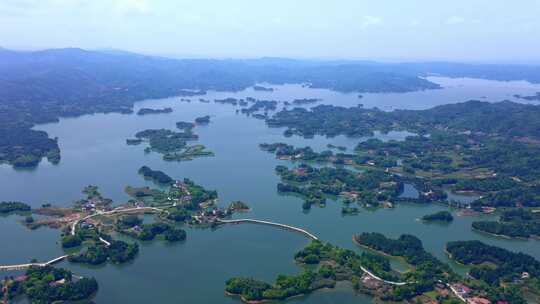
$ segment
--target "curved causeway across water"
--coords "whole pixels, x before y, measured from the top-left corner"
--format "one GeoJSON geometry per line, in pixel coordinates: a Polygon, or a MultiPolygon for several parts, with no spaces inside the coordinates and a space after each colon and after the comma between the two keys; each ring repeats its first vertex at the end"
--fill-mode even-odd
{"type": "Polygon", "coordinates": [[[319,240],[315,235],[303,229],[296,227],[284,224],[277,223],[268,221],[252,219],[236,219],[234,220],[217,220],[221,223],[238,224],[246,223],[257,224],[273,226],[293,231],[303,234],[309,238],[313,240],[319,240]]]}

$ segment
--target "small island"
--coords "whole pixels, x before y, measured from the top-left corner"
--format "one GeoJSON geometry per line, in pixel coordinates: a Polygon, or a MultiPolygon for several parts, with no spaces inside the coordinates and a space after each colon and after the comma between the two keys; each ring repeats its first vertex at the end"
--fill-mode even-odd
{"type": "Polygon", "coordinates": [[[442,222],[449,223],[453,221],[454,219],[451,213],[447,211],[442,211],[427,215],[426,215],[421,218],[423,222],[442,222]]]}
{"type": "Polygon", "coordinates": [[[169,107],[168,107],[161,109],[143,108],[139,109],[137,113],[137,115],[143,116],[144,115],[155,114],[172,113],[173,111],[173,109],[169,107]]]}
{"type": "Polygon", "coordinates": [[[229,210],[232,212],[248,212],[251,210],[248,204],[244,202],[240,201],[234,201],[229,204],[228,209],[229,210]]]}
{"type": "Polygon", "coordinates": [[[272,88],[262,86],[258,85],[256,85],[252,87],[254,91],[272,92],[275,90],[272,88]]]}
{"type": "Polygon", "coordinates": [[[73,275],[71,271],[61,268],[55,268],[51,266],[39,267],[34,266],[26,270],[25,274],[17,277],[8,277],[0,282],[0,297],[6,300],[10,300],[19,297],[27,297],[31,303],[56,303],[73,302],[87,300],[94,296],[98,289],[98,282],[93,278],[83,278],[73,275]]]}
{"type": "MultiPolygon", "coordinates": [[[[192,160],[198,157],[205,157],[214,155],[212,151],[207,151],[205,146],[200,144],[196,145],[188,146],[188,141],[194,141],[198,139],[198,135],[193,133],[196,124],[190,122],[180,121],[176,123],[177,128],[182,132],[178,132],[166,129],[149,129],[135,133],[135,139],[127,139],[126,143],[129,145],[135,145],[144,142],[148,143],[149,147],[145,148],[145,153],[155,152],[162,154],[163,160],[170,161],[185,161],[192,160]]],[[[209,116],[197,119],[204,121],[209,120],[209,116]]]]}
{"type": "Polygon", "coordinates": [[[207,116],[198,117],[195,119],[195,123],[200,125],[204,125],[210,123],[210,117],[209,115],[205,115],[207,116]]]}

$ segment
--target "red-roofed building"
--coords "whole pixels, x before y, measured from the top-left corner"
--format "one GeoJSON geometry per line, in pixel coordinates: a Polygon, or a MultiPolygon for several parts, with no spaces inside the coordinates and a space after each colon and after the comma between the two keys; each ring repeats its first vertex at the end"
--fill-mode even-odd
{"type": "Polygon", "coordinates": [[[491,302],[487,299],[479,297],[472,297],[467,299],[467,303],[472,304],[491,304],[491,302]]]}

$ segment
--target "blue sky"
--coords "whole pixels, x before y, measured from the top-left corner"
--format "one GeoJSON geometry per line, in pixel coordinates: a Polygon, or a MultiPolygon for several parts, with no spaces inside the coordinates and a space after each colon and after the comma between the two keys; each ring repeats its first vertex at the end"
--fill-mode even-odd
{"type": "Polygon", "coordinates": [[[414,60],[438,60],[496,62],[540,63],[540,0],[455,0],[451,1],[397,0],[265,0],[197,0],[193,1],[179,0],[0,0],[0,45],[9,48],[39,48],[56,47],[113,48],[153,54],[199,57],[258,57],[263,56],[335,59],[364,59],[405,61],[414,60]]]}

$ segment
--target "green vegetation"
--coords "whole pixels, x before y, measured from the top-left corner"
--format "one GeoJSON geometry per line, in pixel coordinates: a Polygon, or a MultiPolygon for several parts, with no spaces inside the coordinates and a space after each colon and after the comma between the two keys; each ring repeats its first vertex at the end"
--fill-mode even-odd
{"type": "Polygon", "coordinates": [[[508,297],[512,297],[511,303],[525,303],[520,294],[509,294],[502,292],[501,288],[507,287],[516,291],[523,287],[531,289],[538,293],[537,282],[540,277],[540,262],[526,254],[520,253],[516,253],[497,247],[488,245],[478,241],[458,241],[448,243],[446,249],[452,259],[464,264],[473,265],[469,272],[470,276],[485,283],[489,286],[491,286],[496,290],[490,290],[490,299],[496,299],[503,293],[508,297]]]}
{"type": "Polygon", "coordinates": [[[7,201],[4,201],[0,202],[0,214],[18,213],[22,213],[31,211],[31,207],[25,203],[19,202],[10,201],[6,202],[7,201]]]}
{"type": "Polygon", "coordinates": [[[12,165],[16,168],[23,168],[36,167],[44,156],[52,163],[57,164],[60,160],[60,151],[57,139],[51,139],[46,132],[30,129],[32,123],[28,122],[25,117],[21,117],[22,115],[14,113],[26,111],[15,105],[11,109],[8,104],[8,110],[13,114],[1,113],[0,117],[0,146],[0,163],[7,163],[12,165]]]}
{"type": "Polygon", "coordinates": [[[227,209],[231,211],[232,212],[246,212],[250,210],[250,208],[248,204],[244,202],[240,201],[234,201],[230,203],[227,209]]]}
{"type": "Polygon", "coordinates": [[[193,129],[196,125],[195,124],[191,122],[180,121],[176,123],[176,127],[179,129],[184,130],[189,130],[193,129]]]}
{"type": "MultiPolygon", "coordinates": [[[[363,168],[369,167],[400,174],[401,180],[411,182],[420,192],[420,198],[411,200],[423,203],[431,201],[446,201],[445,189],[457,192],[471,192],[483,196],[471,204],[474,210],[480,210],[484,207],[531,207],[540,206],[540,186],[534,181],[540,178],[540,147],[536,143],[540,138],[539,127],[540,107],[509,102],[491,103],[476,101],[470,101],[465,103],[445,105],[419,111],[399,110],[388,112],[360,107],[347,108],[325,105],[321,105],[308,110],[300,108],[280,111],[266,121],[270,127],[286,127],[285,136],[295,134],[309,138],[317,134],[329,136],[344,135],[353,137],[373,135],[374,131],[406,130],[420,134],[408,137],[403,141],[384,142],[375,138],[359,143],[354,154],[333,153],[329,150],[317,153],[309,148],[297,148],[283,143],[271,144],[262,144],[260,148],[276,154],[279,159],[326,162],[337,165],[348,164],[363,168]]],[[[459,207],[464,205],[456,202],[446,202],[459,207]]]]}
{"type": "Polygon", "coordinates": [[[437,64],[369,64],[359,63],[337,64],[302,64],[298,61],[267,59],[250,60],[240,62],[233,60],[173,60],[139,55],[111,53],[70,48],[25,52],[0,50],[1,74],[0,91],[3,92],[0,102],[4,107],[0,117],[0,161],[19,166],[36,166],[43,157],[48,157],[50,161],[57,162],[61,159],[57,140],[49,138],[46,132],[31,129],[35,124],[59,121],[58,117],[70,117],[92,113],[106,113],[110,112],[131,113],[134,102],[139,100],[177,96],[192,96],[204,94],[205,90],[236,91],[265,82],[273,84],[294,83],[309,83],[309,87],[330,89],[343,92],[405,92],[440,88],[440,86],[420,77],[430,73],[459,77],[463,76],[505,80],[526,79],[533,82],[540,82],[537,66],[521,66],[437,64]]]}
{"type": "Polygon", "coordinates": [[[192,160],[198,157],[203,157],[214,156],[214,153],[210,151],[207,151],[205,145],[192,145],[194,146],[189,146],[185,148],[182,152],[168,153],[163,156],[163,159],[167,161],[179,161],[192,160]]]}
{"type": "Polygon", "coordinates": [[[81,245],[84,239],[78,235],[73,235],[69,234],[62,237],[61,242],[63,248],[72,248],[77,247],[81,245]]]}
{"type": "Polygon", "coordinates": [[[519,209],[503,211],[500,217],[499,221],[476,221],[472,223],[472,227],[477,230],[496,235],[511,237],[520,237],[524,238],[535,237],[540,237],[540,212],[533,212],[529,210],[519,209]]]}
{"type": "Polygon", "coordinates": [[[411,270],[402,274],[391,269],[389,258],[380,255],[366,252],[361,254],[315,240],[295,255],[295,261],[305,268],[301,273],[293,276],[279,275],[274,283],[270,284],[251,278],[238,277],[227,280],[225,289],[228,294],[240,296],[243,301],[282,300],[293,296],[310,293],[315,290],[326,287],[334,287],[337,281],[350,281],[356,290],[372,295],[379,299],[386,301],[407,301],[413,303],[422,295],[435,292],[435,288],[448,288],[442,282],[455,282],[460,278],[451,271],[449,267],[436,259],[424,250],[420,241],[416,237],[404,235],[398,240],[388,239],[378,234],[362,234],[361,237],[355,236],[357,240],[364,238],[364,245],[370,247],[376,242],[382,242],[382,246],[375,248],[386,253],[402,256],[415,267],[411,270]],[[406,284],[394,285],[383,282],[379,278],[396,282],[409,282],[406,284]],[[366,270],[379,277],[375,278],[370,274],[366,274],[366,270]]]}
{"type": "MultiPolygon", "coordinates": [[[[417,282],[411,285],[417,285],[417,292],[423,289],[423,292],[433,289],[435,283],[439,280],[447,281],[452,279],[455,275],[447,265],[441,262],[423,248],[422,242],[416,237],[411,235],[402,235],[396,240],[390,239],[379,233],[364,233],[354,236],[354,241],[358,244],[389,255],[403,257],[407,262],[415,267],[415,271],[407,274],[407,281],[417,282]]],[[[408,292],[413,292],[413,290],[408,290],[408,292]]]]}
{"type": "Polygon", "coordinates": [[[181,206],[178,206],[171,208],[168,210],[169,212],[166,218],[175,222],[185,222],[191,220],[191,213],[183,207],[181,206]]]}
{"type": "Polygon", "coordinates": [[[171,185],[174,181],[172,178],[163,172],[158,170],[153,170],[150,168],[146,166],[142,166],[138,171],[138,173],[142,175],[146,178],[150,179],[160,184],[169,185],[171,185]]]}
{"type": "Polygon", "coordinates": [[[126,215],[119,217],[116,222],[120,230],[121,229],[126,229],[134,227],[142,224],[143,220],[136,215],[126,215]]]}
{"type": "Polygon", "coordinates": [[[281,300],[300,295],[309,293],[317,289],[324,288],[333,288],[335,285],[335,281],[331,276],[331,270],[320,268],[324,271],[314,272],[309,270],[294,276],[279,275],[273,285],[262,282],[249,278],[233,278],[227,281],[225,289],[229,294],[238,295],[245,301],[270,300],[281,300]]]}
{"type": "Polygon", "coordinates": [[[76,229],[76,233],[73,235],[70,233],[63,235],[61,239],[61,243],[63,248],[71,248],[80,246],[83,242],[88,240],[95,242],[99,242],[99,238],[102,237],[108,238],[108,236],[99,233],[99,232],[96,228],[92,227],[93,228],[82,228],[76,229]]]}
{"type": "Polygon", "coordinates": [[[266,119],[267,117],[266,115],[268,111],[273,111],[277,109],[277,106],[278,102],[274,100],[257,100],[248,98],[249,102],[250,101],[254,103],[250,106],[246,108],[241,109],[241,113],[248,115],[252,115],[253,113],[253,117],[266,119]],[[265,115],[259,114],[254,114],[261,111],[263,111],[265,115]]]}
{"type": "Polygon", "coordinates": [[[209,115],[205,115],[207,116],[198,117],[195,119],[195,123],[201,125],[210,123],[210,117],[209,115]]]}
{"type": "Polygon", "coordinates": [[[112,240],[108,246],[101,243],[97,243],[88,247],[85,251],[77,255],[72,255],[69,257],[69,261],[75,263],[82,263],[96,265],[103,264],[108,260],[115,264],[120,264],[128,262],[135,258],[139,251],[139,245],[136,243],[129,244],[122,241],[112,240]]]}
{"type": "Polygon", "coordinates": [[[509,189],[517,186],[518,184],[516,181],[508,177],[491,177],[493,178],[471,179],[465,179],[457,181],[455,185],[453,186],[453,190],[458,191],[467,191],[484,192],[499,191],[509,189]]]}
{"type": "Polygon", "coordinates": [[[210,156],[214,156],[213,152],[205,150],[205,146],[199,145],[188,146],[186,142],[199,139],[197,135],[193,133],[194,124],[185,122],[177,122],[177,127],[183,131],[181,132],[177,132],[165,129],[150,129],[139,132],[135,135],[136,139],[128,139],[126,144],[137,144],[143,141],[149,142],[149,146],[144,150],[148,152],[154,151],[163,155],[163,159],[167,161],[180,161],[191,160],[197,157],[210,156]]]}
{"type": "Polygon", "coordinates": [[[432,221],[441,222],[452,222],[454,219],[451,213],[447,211],[442,211],[427,215],[426,215],[422,217],[422,220],[426,222],[434,222],[432,221]]]}
{"type": "Polygon", "coordinates": [[[88,299],[96,293],[98,289],[98,282],[93,278],[86,278],[76,279],[69,270],[58,268],[54,268],[50,266],[44,267],[32,267],[27,270],[25,275],[26,277],[23,281],[15,280],[9,280],[7,283],[8,297],[11,299],[22,295],[27,296],[31,303],[41,304],[63,302],[68,301],[70,302],[88,299]]]}
{"type": "Polygon", "coordinates": [[[402,192],[402,183],[392,175],[379,170],[367,170],[361,173],[343,168],[324,167],[320,168],[315,168],[306,164],[302,164],[295,168],[291,169],[284,166],[277,166],[276,171],[283,181],[277,185],[278,191],[282,193],[291,193],[299,195],[303,197],[306,203],[305,209],[309,209],[308,205],[324,205],[326,202],[326,197],[340,195],[354,200],[364,206],[373,206],[374,207],[386,205],[388,201],[396,198],[402,192]]]}
{"type": "Polygon", "coordinates": [[[79,200],[74,203],[74,208],[78,210],[86,211],[90,211],[98,209],[101,210],[107,210],[111,209],[111,206],[113,202],[110,198],[104,198],[100,192],[98,186],[93,185],[89,185],[83,189],[82,193],[86,195],[86,198],[79,200]]]}
{"type": "Polygon", "coordinates": [[[156,222],[156,223],[136,225],[132,227],[120,229],[121,232],[127,234],[140,240],[148,241],[156,238],[157,236],[162,235],[167,241],[172,242],[180,241],[186,239],[186,232],[182,229],[177,228],[172,225],[165,223],[160,222],[156,222]]]}
{"type": "Polygon", "coordinates": [[[168,107],[161,109],[143,108],[139,109],[139,110],[137,113],[137,115],[144,116],[142,115],[154,114],[171,113],[173,112],[172,108],[168,107]]]}

